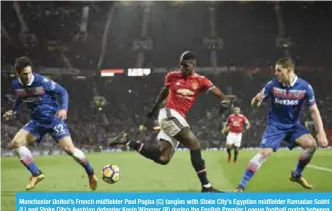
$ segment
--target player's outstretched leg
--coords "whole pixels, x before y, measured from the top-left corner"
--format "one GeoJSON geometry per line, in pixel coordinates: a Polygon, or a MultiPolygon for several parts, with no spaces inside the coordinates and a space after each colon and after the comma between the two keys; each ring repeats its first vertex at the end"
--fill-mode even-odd
{"type": "Polygon", "coordinates": [[[239,147],[235,146],[234,147],[234,155],[233,162],[236,163],[238,158],[239,151],[239,147]]]}
{"type": "Polygon", "coordinates": [[[61,148],[63,150],[82,166],[85,170],[88,176],[89,180],[89,185],[92,190],[96,190],[97,188],[97,178],[94,173],[94,170],[87,159],[83,151],[75,147],[70,136],[65,136],[58,141],[61,148]]]}
{"type": "Polygon", "coordinates": [[[317,148],[317,144],[313,137],[309,134],[305,134],[296,140],[296,143],[303,148],[303,150],[300,155],[296,168],[293,170],[290,177],[290,181],[299,183],[302,186],[307,189],[312,189],[313,185],[308,182],[302,175],[302,173],[305,168],[310,162],[317,148]]]}
{"type": "Polygon", "coordinates": [[[45,177],[37,166],[33,160],[32,154],[31,153],[29,149],[25,146],[27,142],[31,142],[36,140],[36,137],[31,134],[27,131],[23,129],[21,129],[15,136],[11,143],[10,144],[11,148],[13,148],[16,154],[19,158],[21,163],[30,171],[32,175],[30,178],[29,184],[26,186],[26,190],[30,190],[34,188],[38,183],[42,181],[45,177]]]}
{"type": "Polygon", "coordinates": [[[207,172],[205,166],[205,162],[202,157],[201,152],[200,143],[198,139],[188,127],[185,127],[176,135],[174,137],[187,147],[190,149],[190,154],[192,166],[193,166],[201,183],[202,187],[202,192],[221,192],[212,187],[212,186],[207,177],[207,172]]]}
{"type": "Polygon", "coordinates": [[[172,157],[172,153],[173,149],[171,145],[166,141],[160,140],[160,145],[156,144],[154,145],[146,143],[144,143],[141,141],[130,141],[128,136],[127,134],[123,132],[118,136],[109,140],[109,146],[124,145],[126,145],[135,150],[143,156],[154,161],[155,162],[162,165],[167,165],[172,157]]]}
{"type": "Polygon", "coordinates": [[[249,162],[247,169],[245,171],[240,183],[236,189],[235,192],[243,192],[245,189],[247,185],[247,184],[254,175],[259,169],[263,163],[267,158],[273,151],[272,149],[261,149],[249,162]]]}
{"type": "Polygon", "coordinates": [[[228,157],[228,162],[231,162],[232,157],[231,153],[233,145],[227,145],[226,148],[227,153],[228,157]]]}

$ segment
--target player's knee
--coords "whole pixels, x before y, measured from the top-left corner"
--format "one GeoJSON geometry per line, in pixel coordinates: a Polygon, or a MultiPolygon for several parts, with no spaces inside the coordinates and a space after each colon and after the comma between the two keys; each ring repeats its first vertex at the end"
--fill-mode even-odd
{"type": "Polygon", "coordinates": [[[64,145],[63,147],[62,145],[62,150],[67,153],[69,154],[73,154],[75,152],[76,148],[70,145],[64,145]]]}
{"type": "Polygon", "coordinates": [[[200,149],[201,148],[200,143],[200,141],[195,137],[196,138],[192,138],[191,140],[188,148],[191,150],[200,149]]]}
{"type": "Polygon", "coordinates": [[[8,146],[8,147],[13,148],[18,148],[22,146],[24,146],[30,141],[34,141],[36,138],[28,133],[27,131],[21,129],[15,136],[8,146]]]}
{"type": "Polygon", "coordinates": [[[66,153],[71,156],[75,156],[75,153],[78,149],[71,145],[64,145],[60,147],[62,148],[62,150],[66,153]]]}
{"type": "Polygon", "coordinates": [[[318,147],[316,141],[312,138],[313,139],[309,139],[306,141],[301,143],[300,146],[304,149],[316,149],[318,147]]]}
{"type": "Polygon", "coordinates": [[[239,147],[234,146],[234,150],[236,154],[237,153],[239,152],[239,147]]]}
{"type": "Polygon", "coordinates": [[[161,155],[160,158],[159,163],[162,165],[167,165],[170,161],[170,157],[169,156],[161,155]]]}
{"type": "Polygon", "coordinates": [[[167,165],[170,161],[173,155],[174,155],[174,151],[172,147],[166,147],[168,148],[164,148],[161,152],[159,160],[160,160],[160,164],[165,165],[167,165]]]}
{"type": "Polygon", "coordinates": [[[62,150],[69,154],[73,154],[76,150],[75,145],[74,147],[72,140],[68,137],[66,137],[60,140],[59,141],[59,145],[62,150]]]}
{"type": "Polygon", "coordinates": [[[17,138],[15,137],[8,145],[9,148],[14,148],[14,149],[18,148],[22,146],[25,146],[26,145],[26,141],[23,137],[19,138],[17,138]]]}
{"type": "Polygon", "coordinates": [[[308,134],[306,134],[302,136],[296,140],[296,142],[299,146],[303,148],[303,149],[316,148],[318,147],[317,144],[316,140],[314,139],[312,135],[308,134]]]}
{"type": "Polygon", "coordinates": [[[316,150],[317,146],[318,147],[317,143],[313,137],[310,139],[309,148],[310,148],[314,150],[316,150]]]}
{"type": "Polygon", "coordinates": [[[8,144],[8,148],[13,149],[19,148],[21,146],[17,141],[13,140],[8,144]]]}
{"type": "Polygon", "coordinates": [[[271,155],[273,151],[274,150],[269,148],[266,148],[259,150],[259,154],[260,154],[265,157],[267,157],[271,155]]]}

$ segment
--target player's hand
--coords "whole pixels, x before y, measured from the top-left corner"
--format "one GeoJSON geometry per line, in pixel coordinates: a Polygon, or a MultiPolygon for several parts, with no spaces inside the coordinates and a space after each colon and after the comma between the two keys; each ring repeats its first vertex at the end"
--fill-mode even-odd
{"type": "Polygon", "coordinates": [[[264,92],[262,91],[260,92],[256,95],[256,98],[258,102],[262,102],[264,99],[264,92]]]}
{"type": "Polygon", "coordinates": [[[65,109],[61,109],[57,114],[58,119],[62,120],[66,120],[67,118],[67,110],[65,109]]]}
{"type": "Polygon", "coordinates": [[[6,112],[3,116],[4,120],[7,121],[13,119],[16,113],[17,112],[12,111],[14,110],[10,110],[6,112]]]}
{"type": "Polygon", "coordinates": [[[255,103],[253,103],[257,106],[261,106],[260,105],[264,99],[264,93],[263,92],[259,92],[255,97],[254,100],[255,98],[255,103]]]}
{"type": "Polygon", "coordinates": [[[325,133],[321,133],[323,134],[319,134],[317,137],[319,145],[324,148],[328,146],[328,141],[325,133]]]}
{"type": "Polygon", "coordinates": [[[230,101],[228,101],[224,100],[226,101],[222,101],[220,105],[219,115],[222,115],[225,111],[229,109],[230,105],[230,101]]]}

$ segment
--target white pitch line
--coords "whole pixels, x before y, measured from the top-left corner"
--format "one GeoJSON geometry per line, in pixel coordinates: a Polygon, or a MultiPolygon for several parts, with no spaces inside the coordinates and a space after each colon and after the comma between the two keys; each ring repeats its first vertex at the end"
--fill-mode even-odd
{"type": "Polygon", "coordinates": [[[308,167],[319,170],[330,172],[332,172],[332,169],[324,167],[317,166],[313,165],[308,165],[308,167]]]}

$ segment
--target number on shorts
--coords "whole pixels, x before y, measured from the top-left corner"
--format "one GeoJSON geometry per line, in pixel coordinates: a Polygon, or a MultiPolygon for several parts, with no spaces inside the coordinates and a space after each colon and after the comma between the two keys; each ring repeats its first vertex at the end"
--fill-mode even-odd
{"type": "Polygon", "coordinates": [[[66,130],[62,124],[58,124],[60,125],[56,125],[54,128],[55,131],[57,136],[59,136],[67,132],[66,131],[66,130]]]}

